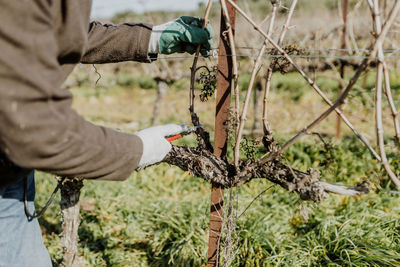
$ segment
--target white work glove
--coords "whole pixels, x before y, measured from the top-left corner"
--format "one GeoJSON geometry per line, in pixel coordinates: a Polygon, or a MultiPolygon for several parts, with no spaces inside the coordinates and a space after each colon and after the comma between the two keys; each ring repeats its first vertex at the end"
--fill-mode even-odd
{"type": "Polygon", "coordinates": [[[134,133],[136,135],[142,140],[143,146],[143,153],[140,161],[137,168],[139,169],[156,163],[162,161],[171,149],[172,145],[166,139],[166,137],[176,135],[186,131],[191,128],[185,124],[168,124],[166,125],[156,126],[150,127],[134,133]]]}

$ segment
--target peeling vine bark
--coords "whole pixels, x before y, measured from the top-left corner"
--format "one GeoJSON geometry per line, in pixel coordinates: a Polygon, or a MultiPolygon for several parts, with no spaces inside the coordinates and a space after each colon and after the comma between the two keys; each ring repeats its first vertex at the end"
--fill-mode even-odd
{"type": "Polygon", "coordinates": [[[195,176],[201,178],[210,183],[216,184],[226,188],[236,187],[255,179],[266,179],[282,187],[287,190],[296,192],[304,200],[310,200],[316,202],[320,201],[327,196],[328,193],[335,193],[347,195],[358,195],[369,192],[367,181],[354,187],[347,187],[328,183],[321,180],[319,172],[311,169],[307,172],[303,172],[292,168],[280,162],[278,158],[262,164],[255,164],[249,161],[241,161],[239,166],[240,172],[236,172],[234,165],[229,163],[226,159],[222,159],[217,157],[210,152],[202,149],[183,146],[173,146],[173,148],[163,161],[164,162],[177,166],[183,170],[188,171],[195,176]]]}

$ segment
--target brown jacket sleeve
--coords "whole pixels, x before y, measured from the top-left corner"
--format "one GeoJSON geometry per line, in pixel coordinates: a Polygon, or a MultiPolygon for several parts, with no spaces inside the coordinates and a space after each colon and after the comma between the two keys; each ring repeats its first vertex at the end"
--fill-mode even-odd
{"type": "Polygon", "coordinates": [[[29,169],[38,169],[60,175],[119,180],[127,178],[137,165],[142,153],[142,143],[138,137],[96,126],[86,121],[71,109],[72,96],[70,92],[59,88],[61,82],[62,72],[58,60],[58,45],[55,39],[51,11],[46,8],[47,1],[37,0],[33,1],[2,1],[0,11],[0,150],[6,154],[9,159],[19,166],[29,169]]]}
{"type": "Polygon", "coordinates": [[[106,63],[126,61],[131,61],[150,62],[150,60],[147,53],[150,36],[152,29],[152,25],[148,24],[135,23],[127,23],[119,25],[105,24],[104,25],[99,22],[91,22],[89,27],[88,42],[84,55],[81,61],[83,63],[106,63]]]}

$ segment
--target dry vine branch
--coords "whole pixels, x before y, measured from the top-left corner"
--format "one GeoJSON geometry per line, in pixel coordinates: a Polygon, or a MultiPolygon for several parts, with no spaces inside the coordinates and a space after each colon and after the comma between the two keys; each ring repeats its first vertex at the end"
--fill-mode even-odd
{"type": "Polygon", "coordinates": [[[234,8],[260,33],[290,62],[303,77],[324,99],[331,107],[326,111],[312,123],[306,127],[290,140],[278,151],[261,160],[262,164],[274,158],[301,136],[324,119],[334,110],[340,115],[345,122],[353,131],[356,135],[367,147],[379,161],[381,161],[380,157],[368,143],[362,135],[357,132],[338,107],[341,105],[351,89],[361,75],[369,65],[369,64],[376,55],[378,48],[378,44],[384,39],[398,12],[400,7],[400,1],[396,1],[392,10],[381,32],[377,37],[374,43],[370,47],[368,55],[363,61],[338,100],[333,104],[319,88],[313,80],[309,78],[299,66],[293,61],[291,57],[264,32],[255,24],[253,20],[246,15],[237,5],[230,0],[226,0],[231,3],[234,8]]]}
{"type": "MultiPolygon", "coordinates": [[[[194,96],[195,98],[194,90],[195,80],[197,68],[197,64],[200,52],[201,47],[199,44],[196,50],[193,62],[191,69],[190,90],[188,91],[190,92],[189,97],[189,102],[190,104],[189,109],[191,116],[192,123],[196,126],[200,124],[197,116],[195,112],[194,111],[194,96]]],[[[212,6],[212,0],[209,0],[206,10],[203,23],[203,28],[207,27],[209,14],[212,6]]]]}
{"type": "MultiPolygon", "coordinates": [[[[382,44],[383,44],[383,40],[377,41],[378,51],[378,60],[377,73],[376,84],[375,107],[376,129],[378,145],[382,161],[381,161],[384,168],[394,184],[400,189],[400,181],[396,175],[392,170],[388,162],[385,150],[384,135],[383,125],[382,120],[382,89],[383,81],[382,83],[385,62],[382,44]]],[[[374,2],[368,1],[371,11],[373,17],[374,25],[374,29],[376,34],[380,34],[382,30],[381,21],[380,17],[379,4],[377,0],[374,0],[374,2]]],[[[391,88],[390,86],[385,89],[391,88]]]]}
{"type": "MultiPolygon", "coordinates": [[[[263,123],[263,131],[265,135],[266,135],[270,134],[271,130],[269,126],[268,119],[268,100],[271,84],[271,80],[273,72],[275,65],[272,60],[268,68],[266,75],[265,74],[266,80],[263,103],[263,115],[262,119],[263,123]]],[[[283,41],[287,31],[289,28],[290,22],[294,11],[297,4],[297,0],[293,0],[289,10],[288,15],[286,21],[283,26],[277,43],[279,45],[281,45],[283,41]]],[[[271,35],[269,32],[266,34],[271,35]]],[[[263,41],[266,43],[268,40],[263,41]]]]}
{"type": "MultiPolygon", "coordinates": [[[[400,8],[400,2],[396,2],[394,7],[385,25],[380,34],[376,36],[375,44],[371,45],[369,56],[365,58],[342,94],[336,102],[326,111],[315,120],[282,146],[281,149],[276,152],[271,153],[266,157],[260,160],[259,164],[263,164],[273,160],[280,155],[283,151],[297,140],[301,136],[305,134],[323,120],[344,101],[352,87],[355,83],[361,74],[367,67],[369,63],[376,55],[379,49],[379,45],[384,41],[385,35],[388,31],[395,16],[400,8]]],[[[397,178],[391,170],[386,161],[382,160],[382,163],[385,169],[392,180],[398,187],[400,183],[397,178]]],[[[253,165],[257,165],[259,163],[254,163],[253,165]]],[[[383,147],[383,142],[380,147],[383,147]]],[[[382,148],[381,151],[382,154],[382,148]]]]}
{"type": "MultiPolygon", "coordinates": [[[[201,125],[198,117],[194,110],[194,100],[195,96],[194,92],[194,88],[196,77],[196,73],[199,68],[197,68],[197,64],[200,52],[200,44],[196,50],[193,62],[191,69],[190,80],[189,106],[190,116],[191,114],[191,120],[194,126],[201,125]]],[[[203,147],[209,151],[213,151],[213,148],[209,140],[209,134],[203,130],[204,129],[200,127],[195,131],[198,136],[199,146],[203,147]]],[[[208,19],[212,5],[212,0],[209,0],[206,10],[203,23],[203,29],[208,25],[208,19]]]]}
{"type": "Polygon", "coordinates": [[[272,185],[270,186],[269,186],[260,193],[254,198],[253,199],[240,214],[238,217],[239,218],[246,213],[246,211],[250,208],[252,204],[264,194],[275,186],[276,185],[272,185]]]}
{"type": "MultiPolygon", "coordinates": [[[[300,74],[309,84],[324,100],[328,105],[332,106],[333,104],[317,85],[314,80],[308,77],[304,71],[299,67],[287,53],[264,32],[258,27],[254,21],[250,18],[234,3],[230,0],[226,0],[231,3],[234,8],[254,27],[255,31],[256,30],[274,46],[295,68],[300,74]]],[[[333,108],[341,117],[346,124],[361,141],[371,152],[380,162],[380,157],[376,151],[371,147],[366,139],[359,133],[345,116],[338,108],[333,108]]],[[[371,59],[371,55],[376,55],[376,50],[375,53],[371,53],[369,57],[366,58],[359,68],[366,69],[371,59]]],[[[348,87],[353,86],[356,81],[363,70],[361,72],[357,73],[350,82],[348,87]]],[[[386,31],[382,31],[381,36],[385,37],[389,27],[386,27],[386,31]]],[[[397,13],[392,10],[392,14],[397,13]]]]}
{"type": "MultiPolygon", "coordinates": [[[[385,84],[385,93],[389,104],[391,109],[393,120],[395,132],[395,138],[400,146],[400,127],[398,119],[398,113],[394,103],[391,91],[390,80],[388,68],[387,64],[384,57],[382,42],[379,44],[378,63],[378,72],[382,71],[383,73],[385,84]],[[379,65],[381,65],[382,70],[380,69],[379,65]]],[[[373,15],[373,19],[375,28],[374,29],[377,35],[380,33],[382,29],[381,20],[379,10],[379,3],[368,1],[369,6],[373,15]]],[[[382,94],[382,89],[381,84],[378,93],[378,85],[377,88],[377,94],[378,102],[382,94]]],[[[383,143],[383,136],[378,138],[378,146],[383,143]]],[[[386,155],[383,157],[382,152],[384,153],[380,147],[381,151],[381,157],[386,158],[386,155]]],[[[393,176],[395,175],[389,170],[390,175],[393,176]]],[[[382,130],[382,136],[383,134],[383,129],[381,124],[380,127],[382,130]]],[[[380,80],[382,74],[379,72],[380,80]]],[[[379,130],[377,130],[378,136],[379,134],[379,130]]],[[[381,116],[381,111],[379,115],[381,116]]]]}
{"type": "Polygon", "coordinates": [[[348,33],[351,43],[356,54],[360,55],[360,50],[357,43],[353,28],[354,26],[353,22],[354,14],[355,13],[357,9],[359,9],[361,5],[364,0],[358,0],[358,1],[354,6],[352,10],[347,14],[349,25],[348,29],[348,33]]]}
{"type": "MultiPolygon", "coordinates": [[[[239,126],[236,132],[236,140],[234,150],[234,163],[237,168],[240,160],[239,159],[240,145],[243,133],[244,125],[247,118],[246,118],[248,106],[255,79],[260,69],[261,65],[261,59],[264,54],[267,47],[267,40],[265,40],[263,45],[259,52],[259,53],[253,67],[246,95],[242,112],[240,118],[238,122],[239,126]]],[[[270,24],[269,25],[268,34],[271,35],[273,30],[275,19],[276,12],[278,7],[277,2],[273,1],[272,4],[273,5],[270,24]]],[[[239,112],[239,110],[236,111],[239,112]]]]}
{"type": "Polygon", "coordinates": [[[354,187],[348,187],[331,184],[321,181],[319,172],[311,169],[307,172],[303,172],[291,168],[282,163],[277,159],[272,160],[263,164],[258,163],[254,164],[247,162],[239,161],[241,172],[237,173],[236,168],[225,159],[217,157],[208,151],[202,149],[183,146],[173,146],[172,150],[163,161],[176,166],[210,183],[218,185],[225,188],[237,187],[254,179],[267,179],[272,182],[279,185],[288,190],[297,192],[303,200],[321,201],[328,193],[337,193],[347,195],[359,195],[368,192],[367,183],[362,184],[354,187]]]}
{"type": "Polygon", "coordinates": [[[385,61],[383,64],[383,68],[385,84],[385,94],[386,96],[391,109],[393,120],[395,131],[395,137],[397,141],[397,144],[400,145],[400,126],[398,118],[399,114],[397,110],[392,96],[390,82],[390,78],[387,64],[385,61]]]}

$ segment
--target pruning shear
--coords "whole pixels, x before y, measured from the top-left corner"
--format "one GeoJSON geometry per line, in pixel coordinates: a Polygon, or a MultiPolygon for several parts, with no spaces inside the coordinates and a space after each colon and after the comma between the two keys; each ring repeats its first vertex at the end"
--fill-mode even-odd
{"type": "Polygon", "coordinates": [[[195,126],[191,127],[187,126],[187,129],[186,129],[182,132],[176,135],[168,136],[166,138],[168,142],[172,142],[183,137],[183,136],[191,134],[191,133],[196,131],[198,128],[202,128],[204,126],[202,125],[197,125],[199,126],[195,126]]]}

